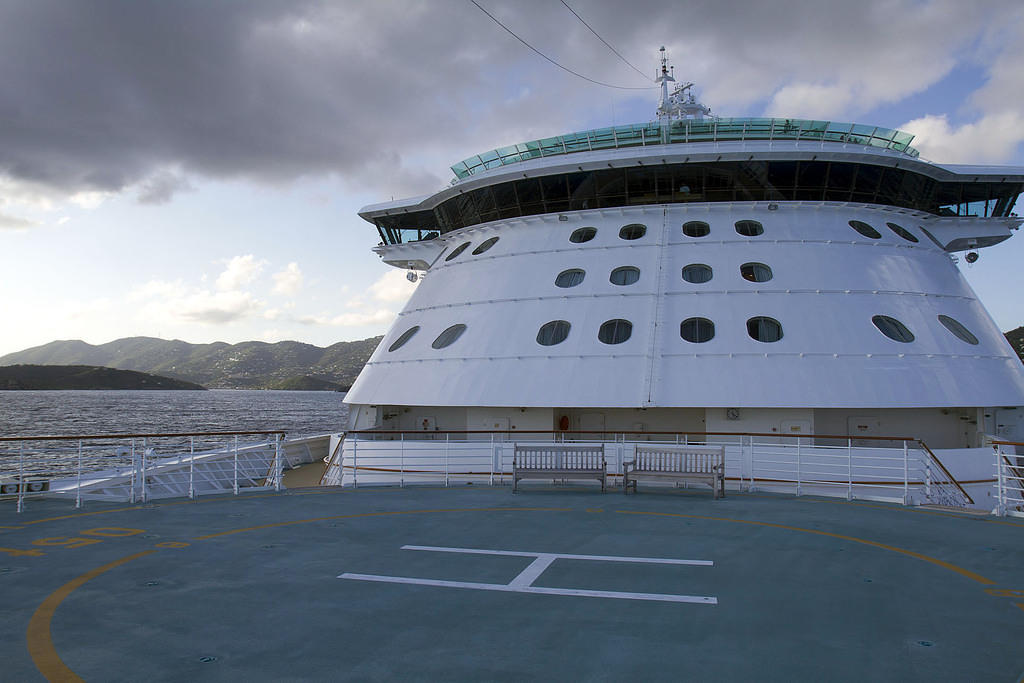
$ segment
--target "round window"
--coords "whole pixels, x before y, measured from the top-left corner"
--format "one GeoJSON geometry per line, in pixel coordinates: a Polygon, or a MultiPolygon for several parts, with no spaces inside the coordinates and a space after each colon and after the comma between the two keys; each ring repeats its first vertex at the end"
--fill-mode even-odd
{"type": "Polygon", "coordinates": [[[684,340],[694,343],[704,343],[711,340],[714,336],[715,332],[715,327],[713,322],[709,319],[698,317],[693,317],[683,321],[680,326],[680,335],[684,340]]]}
{"type": "Polygon", "coordinates": [[[562,272],[556,277],[555,284],[561,288],[569,288],[574,287],[582,283],[585,277],[585,271],[578,269],[570,269],[562,272]]]}
{"type": "Polygon", "coordinates": [[[457,257],[470,246],[471,242],[465,242],[453,250],[446,258],[446,262],[452,260],[457,257]]]}
{"type": "Polygon", "coordinates": [[[573,243],[582,243],[590,241],[596,236],[597,230],[593,227],[584,227],[576,229],[572,232],[568,240],[573,243]]]}
{"type": "Polygon", "coordinates": [[[942,325],[946,327],[950,332],[963,341],[972,345],[978,345],[980,340],[962,324],[958,321],[948,316],[943,315],[939,315],[938,319],[942,325]]]}
{"type": "Polygon", "coordinates": [[[400,336],[389,346],[388,351],[392,352],[400,348],[404,345],[419,331],[420,327],[418,326],[414,326],[407,330],[400,336]]]}
{"type": "Polygon", "coordinates": [[[747,321],[747,327],[748,335],[754,340],[767,343],[776,342],[782,339],[783,335],[781,324],[776,320],[769,317],[760,316],[752,318],[747,321]]]}
{"type": "Polygon", "coordinates": [[[872,323],[887,337],[895,341],[903,343],[913,342],[915,338],[911,331],[900,321],[888,316],[880,315],[872,316],[872,323]]]}
{"type": "Polygon", "coordinates": [[[873,239],[877,239],[881,238],[881,234],[871,226],[863,222],[855,220],[852,220],[847,223],[861,235],[873,239]]]}
{"type": "Polygon", "coordinates": [[[917,243],[920,241],[917,237],[901,226],[895,223],[887,222],[887,227],[903,239],[913,243],[917,243]]]}
{"type": "Polygon", "coordinates": [[[562,320],[555,320],[547,323],[541,326],[537,334],[536,340],[538,344],[545,346],[552,346],[560,343],[566,339],[571,326],[569,322],[562,320]]]}
{"type": "Polygon", "coordinates": [[[682,269],[682,279],[687,282],[698,284],[707,282],[711,280],[713,276],[713,272],[711,267],[705,264],[689,264],[682,269]]]}
{"type": "Polygon", "coordinates": [[[763,234],[764,230],[763,226],[760,222],[752,220],[743,220],[735,222],[735,229],[738,234],[749,237],[758,236],[763,234]]]}
{"type": "Polygon", "coordinates": [[[600,326],[598,337],[601,342],[607,344],[618,344],[626,341],[631,337],[632,326],[631,322],[623,319],[614,319],[605,322],[600,326]]]}
{"type": "Polygon", "coordinates": [[[741,276],[746,280],[752,282],[765,282],[772,279],[773,274],[769,266],[761,263],[752,262],[743,264],[740,268],[741,276]]]}
{"type": "Polygon", "coordinates": [[[462,324],[456,324],[446,329],[436,338],[432,344],[432,348],[437,349],[441,349],[451,345],[461,336],[466,329],[466,325],[462,324]]]}
{"type": "Polygon", "coordinates": [[[485,252],[495,245],[493,244],[498,243],[499,237],[495,236],[486,240],[482,243],[476,248],[472,251],[472,255],[479,255],[485,252]]]}
{"type": "Polygon", "coordinates": [[[612,284],[623,286],[624,285],[630,285],[638,281],[641,272],[638,268],[630,266],[624,266],[614,269],[611,273],[609,279],[612,284]]]}
{"type": "Polygon", "coordinates": [[[696,238],[707,236],[710,232],[710,227],[706,222],[698,221],[690,221],[682,224],[682,231],[685,236],[696,238]]]}
{"type": "Polygon", "coordinates": [[[646,226],[641,224],[630,224],[621,228],[619,232],[619,237],[624,240],[635,240],[644,236],[646,232],[646,226]]]}

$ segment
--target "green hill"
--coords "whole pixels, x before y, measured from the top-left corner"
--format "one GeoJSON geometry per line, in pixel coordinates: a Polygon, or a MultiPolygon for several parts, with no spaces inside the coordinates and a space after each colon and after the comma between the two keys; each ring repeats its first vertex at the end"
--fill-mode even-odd
{"type": "Polygon", "coordinates": [[[0,368],[0,390],[51,390],[84,389],[92,390],[107,389],[205,390],[202,386],[189,382],[135,371],[80,365],[14,365],[0,368]]]}
{"type": "Polygon", "coordinates": [[[1015,329],[1005,333],[1005,335],[1010,344],[1023,363],[1024,361],[1024,325],[1015,329]]]}
{"type": "Polygon", "coordinates": [[[0,365],[28,364],[39,365],[86,365],[138,371],[198,383],[211,388],[273,388],[283,382],[306,376],[317,378],[341,387],[350,386],[380,341],[380,337],[351,342],[340,342],[325,348],[293,341],[270,343],[259,342],[192,344],[178,340],[166,340],[148,337],[132,337],[94,346],[79,340],[56,341],[0,357],[0,365]]]}

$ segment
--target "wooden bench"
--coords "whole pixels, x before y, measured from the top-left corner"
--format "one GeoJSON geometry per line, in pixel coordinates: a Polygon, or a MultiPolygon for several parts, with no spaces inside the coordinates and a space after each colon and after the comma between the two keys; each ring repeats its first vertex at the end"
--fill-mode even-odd
{"type": "Polygon", "coordinates": [[[525,479],[549,479],[553,481],[575,479],[597,479],[601,484],[602,493],[606,490],[607,468],[603,445],[547,444],[517,444],[514,449],[513,472],[513,493],[517,492],[518,481],[525,479]]]}
{"type": "Polygon", "coordinates": [[[635,459],[631,462],[623,462],[623,492],[627,493],[631,485],[636,493],[638,479],[681,482],[702,482],[711,486],[716,500],[725,495],[724,483],[725,447],[670,445],[637,445],[635,459]]]}

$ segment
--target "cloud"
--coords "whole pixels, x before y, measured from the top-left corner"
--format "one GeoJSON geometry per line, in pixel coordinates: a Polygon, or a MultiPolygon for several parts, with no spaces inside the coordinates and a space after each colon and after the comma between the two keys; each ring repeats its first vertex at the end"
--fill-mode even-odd
{"type": "Polygon", "coordinates": [[[391,269],[385,273],[367,289],[374,300],[385,302],[405,303],[416,288],[417,284],[408,281],[406,271],[391,269]]]}
{"type": "Polygon", "coordinates": [[[221,290],[236,290],[256,279],[267,263],[264,259],[258,260],[251,254],[240,256],[236,256],[227,261],[226,269],[218,276],[216,283],[217,288],[221,290]]]}
{"type": "Polygon", "coordinates": [[[39,225],[38,221],[7,215],[0,213],[0,230],[24,230],[39,225]]]}
{"type": "Polygon", "coordinates": [[[187,286],[180,280],[170,281],[152,280],[128,293],[128,300],[139,304],[142,318],[159,321],[171,320],[209,324],[221,324],[238,321],[255,315],[261,306],[251,293],[239,291],[212,291],[187,286]]]}
{"type": "Polygon", "coordinates": [[[923,158],[944,163],[993,163],[1004,162],[1013,156],[1016,148],[1024,139],[1024,116],[1016,112],[1005,112],[999,114],[984,116],[976,122],[962,125],[958,127],[951,126],[946,115],[936,116],[930,115],[910,121],[902,125],[900,129],[915,135],[913,146],[920,151],[923,158]]]}
{"type": "Polygon", "coordinates": [[[273,292],[279,294],[294,295],[301,289],[303,281],[303,276],[301,270],[296,262],[290,262],[285,269],[273,274],[273,278],[275,282],[273,292]]]}
{"type": "Polygon", "coordinates": [[[372,311],[341,314],[336,316],[322,315],[317,316],[311,315],[294,317],[294,321],[301,324],[311,326],[332,326],[357,327],[386,324],[390,323],[397,314],[389,310],[379,309],[372,311]]]}
{"type": "Polygon", "coordinates": [[[195,188],[184,175],[168,170],[160,170],[139,183],[137,201],[142,204],[161,204],[169,202],[176,193],[195,191],[195,188]]]}
{"type": "Polygon", "coordinates": [[[796,83],[784,87],[775,93],[766,112],[770,116],[811,118],[812,119],[828,119],[840,116],[846,111],[854,98],[851,88],[837,85],[826,86],[803,83],[796,83]]]}

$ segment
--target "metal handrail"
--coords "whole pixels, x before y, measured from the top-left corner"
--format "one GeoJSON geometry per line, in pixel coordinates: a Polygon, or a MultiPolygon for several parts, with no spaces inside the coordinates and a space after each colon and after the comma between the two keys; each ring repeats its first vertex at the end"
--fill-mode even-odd
{"type": "Polygon", "coordinates": [[[939,467],[948,478],[951,483],[954,484],[970,505],[974,505],[974,500],[961,485],[952,475],[941,461],[922,440],[915,440],[929,456],[939,467]]]}
{"type": "Polygon", "coordinates": [[[751,436],[799,439],[837,439],[870,441],[915,442],[924,443],[919,439],[912,437],[896,437],[814,434],[802,433],[798,434],[788,433],[680,431],[645,431],[611,430],[506,430],[393,430],[364,429],[360,430],[349,430],[346,434],[362,435],[383,434],[466,434],[543,435],[547,434],[558,435],[605,434],[640,435],[684,436],[751,436]]]}
{"type": "Polygon", "coordinates": [[[231,436],[254,435],[286,435],[286,430],[252,430],[250,431],[224,431],[190,432],[138,433],[121,433],[82,435],[51,435],[29,436],[0,436],[0,442],[37,441],[80,440],[95,439],[152,438],[203,436],[231,436]]]}

